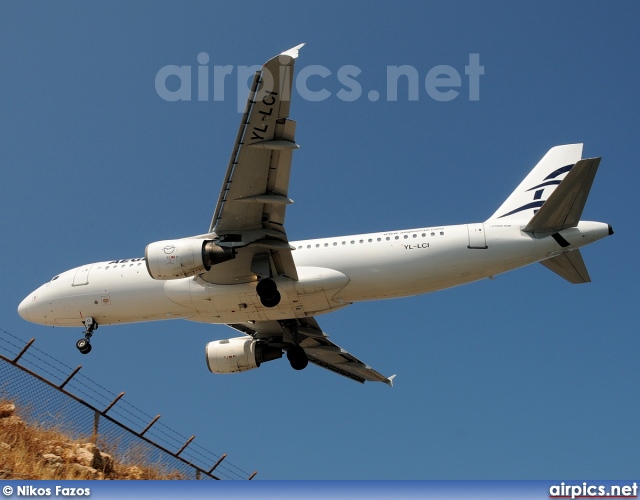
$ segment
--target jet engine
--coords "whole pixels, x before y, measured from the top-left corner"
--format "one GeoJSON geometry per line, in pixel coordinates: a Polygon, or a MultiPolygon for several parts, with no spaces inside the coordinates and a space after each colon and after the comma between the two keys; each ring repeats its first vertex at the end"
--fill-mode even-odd
{"type": "Polygon", "coordinates": [[[249,337],[240,337],[235,338],[211,342],[206,345],[206,359],[209,370],[214,373],[223,374],[235,373],[250,370],[259,367],[261,363],[283,357],[281,348],[271,347],[264,343],[254,340],[249,337]]]}
{"type": "Polygon", "coordinates": [[[148,271],[151,277],[158,280],[169,280],[190,277],[201,273],[210,270],[212,266],[232,259],[236,256],[233,249],[219,246],[210,240],[194,238],[183,238],[185,239],[159,241],[148,245],[145,250],[145,258],[148,271]]]}

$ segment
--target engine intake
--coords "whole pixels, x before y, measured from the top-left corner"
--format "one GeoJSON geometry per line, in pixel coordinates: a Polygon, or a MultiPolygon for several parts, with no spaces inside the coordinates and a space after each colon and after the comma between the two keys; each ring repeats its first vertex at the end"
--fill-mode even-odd
{"type": "Polygon", "coordinates": [[[210,240],[194,238],[185,238],[185,239],[161,241],[149,244],[145,251],[145,258],[148,271],[151,277],[158,280],[169,280],[190,277],[201,273],[210,270],[212,266],[235,258],[235,252],[232,248],[222,247],[210,240]]]}
{"type": "Polygon", "coordinates": [[[254,340],[249,337],[239,337],[235,338],[211,342],[206,345],[206,359],[209,370],[213,373],[222,374],[227,374],[240,372],[250,370],[259,367],[261,363],[281,358],[282,352],[281,348],[271,347],[264,343],[254,340]]]}

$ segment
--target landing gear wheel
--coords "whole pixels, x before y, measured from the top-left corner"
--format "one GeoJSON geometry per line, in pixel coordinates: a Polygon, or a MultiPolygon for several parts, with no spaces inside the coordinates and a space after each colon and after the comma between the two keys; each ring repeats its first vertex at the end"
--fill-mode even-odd
{"type": "Polygon", "coordinates": [[[281,299],[281,297],[280,293],[276,290],[275,291],[271,296],[267,298],[267,297],[260,296],[260,300],[261,302],[264,306],[269,308],[274,307],[278,305],[281,299]]]}
{"type": "Polygon", "coordinates": [[[303,348],[298,345],[290,347],[287,351],[287,358],[290,362],[291,366],[294,370],[303,370],[308,364],[308,359],[306,354],[303,348]]]}
{"type": "Polygon", "coordinates": [[[270,308],[278,305],[281,299],[281,295],[277,289],[276,283],[270,278],[260,280],[256,287],[256,292],[258,295],[262,304],[266,307],[270,308]]]}
{"type": "Polygon", "coordinates": [[[92,347],[88,339],[84,338],[80,339],[76,342],[76,348],[83,354],[87,354],[90,352],[92,347]]]}
{"type": "Polygon", "coordinates": [[[90,339],[94,332],[98,327],[98,325],[92,317],[87,317],[83,322],[84,326],[85,324],[84,338],[80,339],[76,342],[76,348],[83,354],[87,354],[91,351],[92,347],[90,343],[90,339]]]}

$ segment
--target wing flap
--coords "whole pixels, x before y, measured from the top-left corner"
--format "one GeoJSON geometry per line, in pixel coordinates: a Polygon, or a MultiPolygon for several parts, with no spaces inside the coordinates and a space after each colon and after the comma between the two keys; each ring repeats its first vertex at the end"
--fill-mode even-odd
{"type": "Polygon", "coordinates": [[[343,376],[362,383],[366,381],[379,382],[383,382],[388,385],[392,386],[393,377],[386,377],[375,370],[348,352],[331,341],[327,338],[314,338],[308,337],[299,344],[304,348],[309,361],[321,367],[343,376]]]}

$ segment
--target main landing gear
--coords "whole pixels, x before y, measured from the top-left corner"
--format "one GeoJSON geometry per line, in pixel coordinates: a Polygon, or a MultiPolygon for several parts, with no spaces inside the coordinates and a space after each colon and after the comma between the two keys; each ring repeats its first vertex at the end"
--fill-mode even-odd
{"type": "Polygon", "coordinates": [[[76,343],[76,348],[83,354],[88,354],[91,350],[92,347],[90,343],[90,339],[94,332],[98,327],[98,325],[92,317],[87,317],[83,322],[84,326],[85,324],[84,338],[79,339],[76,343]]]}
{"type": "Polygon", "coordinates": [[[281,324],[289,335],[293,341],[293,345],[287,349],[287,359],[289,360],[291,367],[295,370],[303,370],[308,364],[308,358],[303,348],[299,345],[298,330],[298,325],[296,321],[288,321],[286,322],[281,322],[281,324]]]}
{"type": "Polygon", "coordinates": [[[303,370],[308,364],[308,359],[306,354],[303,348],[298,345],[294,345],[287,350],[287,359],[289,360],[291,367],[295,370],[303,370]]]}
{"type": "Polygon", "coordinates": [[[259,297],[261,302],[264,306],[269,308],[274,307],[278,305],[281,299],[281,295],[277,289],[276,283],[270,278],[266,278],[259,281],[256,287],[256,291],[259,297]]]}

